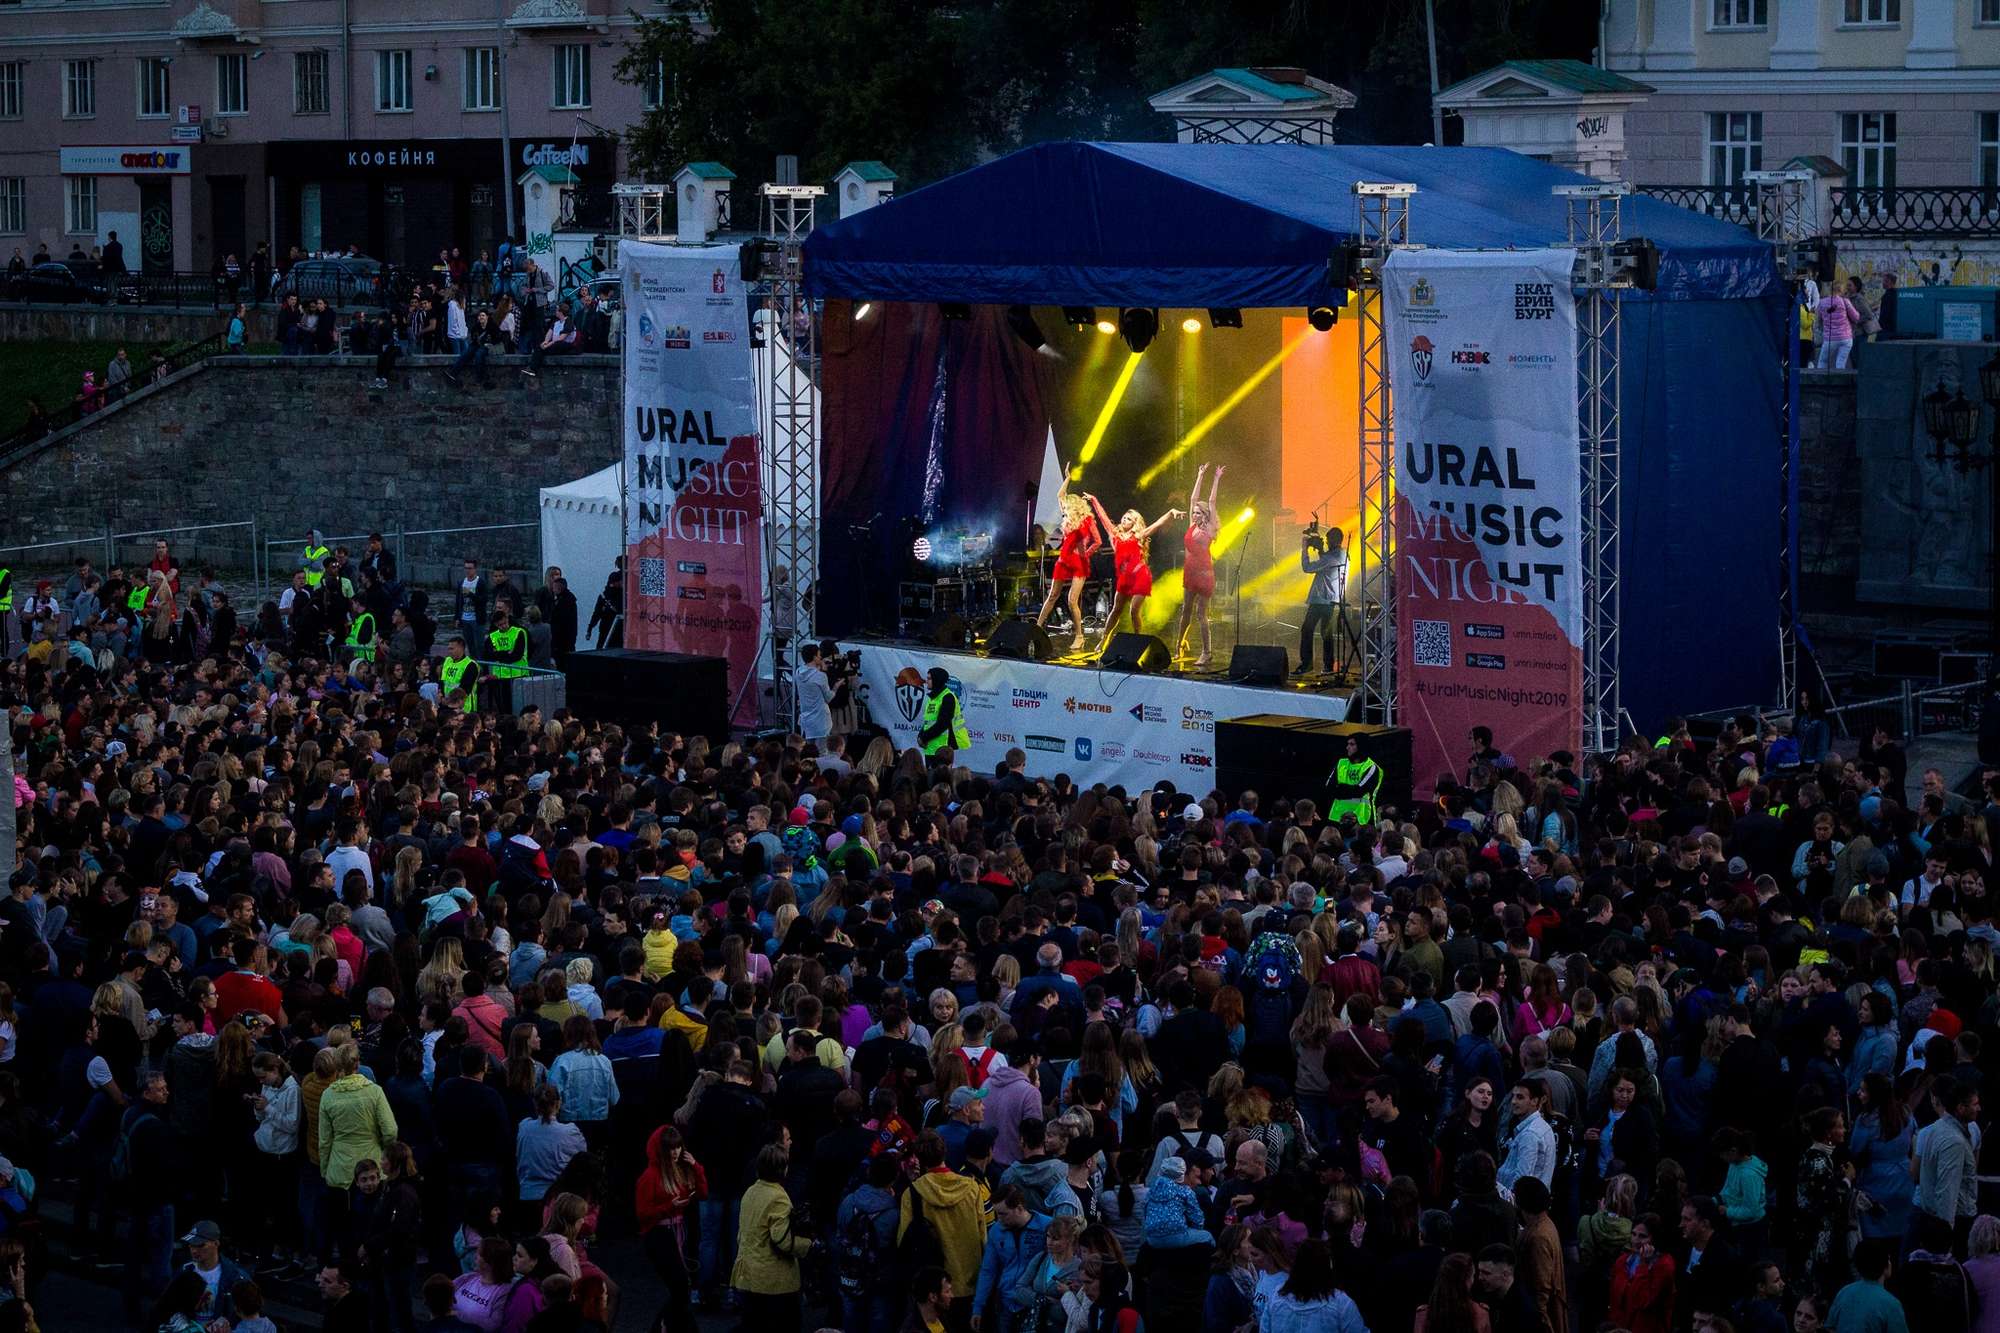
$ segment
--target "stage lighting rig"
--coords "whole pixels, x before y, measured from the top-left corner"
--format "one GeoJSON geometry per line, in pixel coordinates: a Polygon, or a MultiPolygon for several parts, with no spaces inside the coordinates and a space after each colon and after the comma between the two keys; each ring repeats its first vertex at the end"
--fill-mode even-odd
{"type": "Polygon", "coordinates": [[[1328,304],[1318,304],[1308,308],[1307,313],[1308,322],[1315,331],[1322,332],[1330,331],[1338,322],[1338,308],[1328,304]]]}
{"type": "Polygon", "coordinates": [[[1155,338],[1159,330],[1159,321],[1157,309],[1143,307],[1132,307],[1121,310],[1117,327],[1133,354],[1143,353],[1155,338]]]}
{"type": "Polygon", "coordinates": [[[1182,331],[1189,334],[1198,333],[1202,326],[1199,319],[1192,316],[1185,317],[1181,324],[1182,331]]]}
{"type": "Polygon", "coordinates": [[[1093,307],[1075,306],[1065,306],[1060,309],[1065,322],[1080,330],[1096,323],[1096,316],[1093,307]]]}
{"type": "Polygon", "coordinates": [[[1039,327],[1029,306],[1016,304],[1008,307],[1006,313],[1006,321],[1009,328],[1031,351],[1039,351],[1047,342],[1039,327]]]}
{"type": "Polygon", "coordinates": [[[1239,330],[1243,325],[1242,314],[1239,308],[1209,308],[1208,313],[1211,328],[1218,329],[1230,328],[1239,330]]]}
{"type": "Polygon", "coordinates": [[[1617,241],[1609,249],[1609,272],[1614,283],[1645,291],[1655,291],[1659,272],[1659,251],[1654,243],[1644,238],[1630,238],[1617,241]]]}
{"type": "Polygon", "coordinates": [[[960,302],[940,302],[939,307],[940,313],[944,319],[961,321],[971,319],[971,308],[968,303],[960,302]]]}

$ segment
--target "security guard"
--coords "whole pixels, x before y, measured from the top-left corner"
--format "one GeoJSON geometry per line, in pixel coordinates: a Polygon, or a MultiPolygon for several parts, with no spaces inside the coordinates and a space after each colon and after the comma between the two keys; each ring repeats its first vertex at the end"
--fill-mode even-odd
{"type": "Polygon", "coordinates": [[[0,657],[11,655],[11,642],[9,622],[13,608],[13,590],[11,569],[0,563],[0,657]]]}
{"type": "Polygon", "coordinates": [[[954,750],[970,748],[970,738],[956,694],[950,687],[948,671],[940,667],[932,667],[928,674],[928,693],[924,705],[918,740],[925,758],[949,767],[952,762],[954,750]]]}
{"type": "Polygon", "coordinates": [[[350,661],[374,662],[376,658],[378,632],[375,618],[358,597],[351,600],[351,620],[345,641],[350,661]]]}
{"type": "Polygon", "coordinates": [[[528,675],[529,637],[525,629],[511,624],[511,616],[504,608],[493,611],[492,628],[487,637],[489,660],[494,664],[490,673],[497,679],[521,678],[528,675]]]}
{"type": "Polygon", "coordinates": [[[1376,819],[1378,798],[1383,779],[1381,768],[1363,754],[1362,739],[1359,734],[1349,734],[1346,744],[1347,755],[1339,760],[1330,776],[1331,794],[1328,810],[1328,819],[1336,823],[1350,815],[1361,825],[1372,823],[1376,819]]]}
{"type": "Polygon", "coordinates": [[[439,663],[439,679],[445,695],[445,702],[449,705],[454,695],[462,696],[462,711],[469,714],[477,711],[477,685],[481,670],[479,664],[470,656],[465,638],[454,634],[448,641],[447,654],[439,663]]]}
{"type": "Polygon", "coordinates": [[[311,530],[308,535],[302,558],[308,588],[318,590],[325,576],[325,565],[332,553],[323,543],[317,530],[311,530]]]}

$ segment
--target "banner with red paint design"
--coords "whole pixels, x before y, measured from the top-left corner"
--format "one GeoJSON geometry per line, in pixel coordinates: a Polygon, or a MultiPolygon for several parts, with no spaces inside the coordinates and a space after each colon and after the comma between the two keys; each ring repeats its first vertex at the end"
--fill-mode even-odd
{"type": "Polygon", "coordinates": [[[1521,763],[1580,746],[1584,609],[1576,316],[1571,280],[1574,250],[1537,251],[1397,250],[1384,267],[1383,278],[1396,459],[1394,511],[1398,693],[1403,723],[1411,728],[1416,791],[1427,796],[1441,775],[1466,779],[1474,725],[1492,728],[1495,747],[1521,763]]]}
{"type": "Polygon", "coordinates": [[[754,726],[760,700],[745,683],[756,669],[762,633],[763,579],[760,458],[746,298],[734,249],[627,241],[620,246],[624,325],[624,478],[626,600],[625,647],[726,657],[738,722],[754,726]]]}

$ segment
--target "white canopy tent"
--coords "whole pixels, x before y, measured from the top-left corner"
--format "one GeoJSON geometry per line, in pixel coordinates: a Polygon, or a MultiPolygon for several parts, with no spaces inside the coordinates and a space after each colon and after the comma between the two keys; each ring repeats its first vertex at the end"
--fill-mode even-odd
{"type": "Polygon", "coordinates": [[[614,464],[582,478],[539,491],[542,567],[561,566],[585,622],[616,566],[622,543],[622,528],[619,465],[614,464]]]}

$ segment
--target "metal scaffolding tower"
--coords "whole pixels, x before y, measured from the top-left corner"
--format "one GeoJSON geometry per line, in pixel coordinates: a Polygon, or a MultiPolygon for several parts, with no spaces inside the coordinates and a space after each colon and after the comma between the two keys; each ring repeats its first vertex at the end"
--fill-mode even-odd
{"type": "Polygon", "coordinates": [[[1355,256],[1352,274],[1359,327],[1360,496],[1358,597],[1361,604],[1361,678],[1355,702],[1360,721],[1392,726],[1400,716],[1396,691],[1396,610],[1393,556],[1395,447],[1380,269],[1395,248],[1409,246],[1409,207],[1417,187],[1406,183],[1356,182],[1355,256]]]}
{"type": "Polygon", "coordinates": [[[1630,191],[1623,181],[1556,187],[1554,193],[1566,201],[1569,243],[1577,249],[1575,284],[1581,293],[1578,305],[1579,364],[1578,401],[1581,452],[1583,605],[1584,609],[1582,743],[1586,753],[1604,753],[1618,748],[1621,717],[1619,682],[1621,589],[1620,515],[1621,495],[1621,292],[1634,284],[1621,259],[1623,197],[1630,191]]]}
{"type": "Polygon", "coordinates": [[[789,730],[797,727],[797,696],[792,674],[796,644],[813,636],[813,605],[819,572],[817,430],[818,319],[803,284],[803,244],[814,226],[817,201],[825,192],[820,186],[762,185],[764,253],[762,324],[766,341],[763,416],[767,433],[764,443],[764,496],[766,515],[766,585],[771,606],[765,636],[773,680],[772,722],[789,730]]]}

